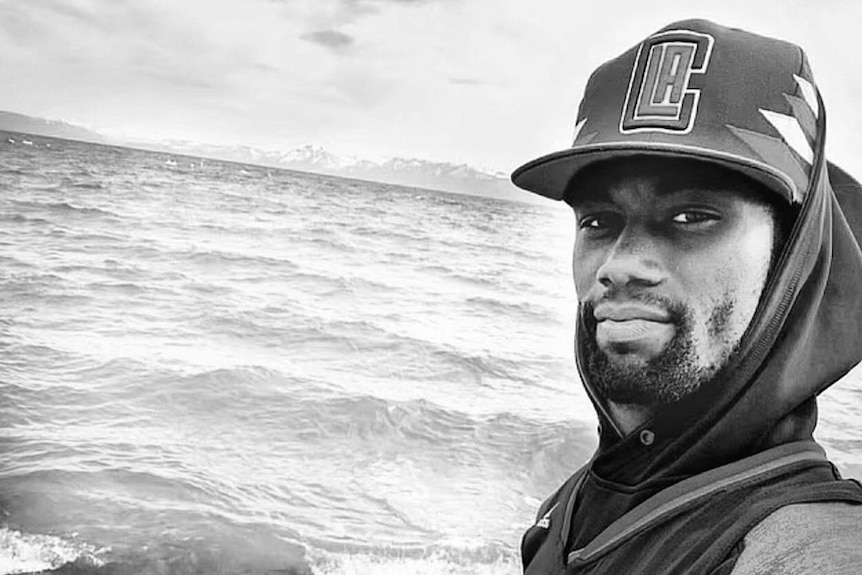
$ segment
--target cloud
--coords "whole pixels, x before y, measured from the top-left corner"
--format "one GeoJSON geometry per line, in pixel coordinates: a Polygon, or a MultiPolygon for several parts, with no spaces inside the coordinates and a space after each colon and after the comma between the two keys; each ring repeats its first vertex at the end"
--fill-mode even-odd
{"type": "Polygon", "coordinates": [[[302,39],[312,43],[317,44],[337,52],[344,51],[354,43],[354,38],[348,34],[335,30],[321,30],[301,35],[302,39]]]}
{"type": "Polygon", "coordinates": [[[391,12],[393,8],[405,7],[411,9],[429,5],[453,2],[453,0],[315,0],[315,2],[299,3],[289,0],[269,0],[269,3],[290,14],[293,21],[302,21],[307,25],[311,23],[315,27],[327,30],[335,27],[353,23],[370,17],[391,12]]]}
{"type": "Polygon", "coordinates": [[[480,86],[486,84],[483,81],[475,78],[465,77],[453,77],[449,78],[449,82],[456,85],[471,86],[480,86]]]}

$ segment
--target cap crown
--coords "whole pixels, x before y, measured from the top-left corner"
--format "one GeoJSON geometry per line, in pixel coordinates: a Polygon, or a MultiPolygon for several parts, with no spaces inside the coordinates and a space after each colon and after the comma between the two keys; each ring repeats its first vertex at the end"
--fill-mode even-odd
{"type": "Polygon", "coordinates": [[[669,25],[596,70],[589,79],[578,113],[572,148],[529,163],[516,171],[512,178],[519,186],[559,200],[569,179],[588,163],[615,156],[640,152],[699,158],[740,170],[766,184],[792,202],[800,202],[808,184],[822,130],[820,99],[804,52],[794,44],[719,25],[703,20],[686,20],[669,25]]]}

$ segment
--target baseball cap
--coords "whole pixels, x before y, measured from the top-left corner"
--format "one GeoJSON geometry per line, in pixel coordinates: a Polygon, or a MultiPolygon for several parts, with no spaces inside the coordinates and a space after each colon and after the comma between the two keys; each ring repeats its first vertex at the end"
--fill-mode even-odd
{"type": "Polygon", "coordinates": [[[704,160],[746,174],[794,204],[802,203],[814,167],[821,159],[825,134],[825,112],[804,51],[794,44],[719,25],[705,20],[684,20],[666,26],[626,52],[598,68],[589,79],[578,112],[572,147],[543,156],[514,170],[512,180],[518,187],[555,200],[562,199],[570,181],[580,170],[597,161],[644,154],[704,160]]]}

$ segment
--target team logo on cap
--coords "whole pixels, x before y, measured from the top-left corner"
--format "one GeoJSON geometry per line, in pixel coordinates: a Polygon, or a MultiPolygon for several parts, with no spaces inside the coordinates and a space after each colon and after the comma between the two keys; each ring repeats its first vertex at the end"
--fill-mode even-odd
{"type": "Polygon", "coordinates": [[[625,133],[640,131],[658,131],[683,134],[691,131],[697,114],[701,90],[695,87],[696,79],[707,71],[714,41],[711,35],[685,30],[674,30],[656,34],[642,43],[638,51],[633,68],[620,124],[620,132],[625,133]]]}

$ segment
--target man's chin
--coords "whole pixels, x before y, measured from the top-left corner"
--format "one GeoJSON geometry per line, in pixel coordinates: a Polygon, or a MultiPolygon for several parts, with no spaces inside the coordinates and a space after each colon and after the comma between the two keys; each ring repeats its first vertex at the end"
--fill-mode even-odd
{"type": "Polygon", "coordinates": [[[596,340],[589,341],[586,350],[586,367],[590,382],[596,391],[605,399],[616,403],[653,408],[659,405],[673,403],[697,389],[702,381],[704,375],[693,360],[689,343],[684,337],[673,339],[665,346],[651,345],[635,345],[630,342],[603,342],[600,346],[596,340]]]}
{"type": "Polygon", "coordinates": [[[605,356],[608,367],[614,370],[624,371],[643,370],[647,369],[650,363],[656,356],[652,355],[648,356],[643,353],[639,350],[634,350],[626,348],[619,348],[622,346],[612,346],[606,350],[601,348],[605,356]]]}

